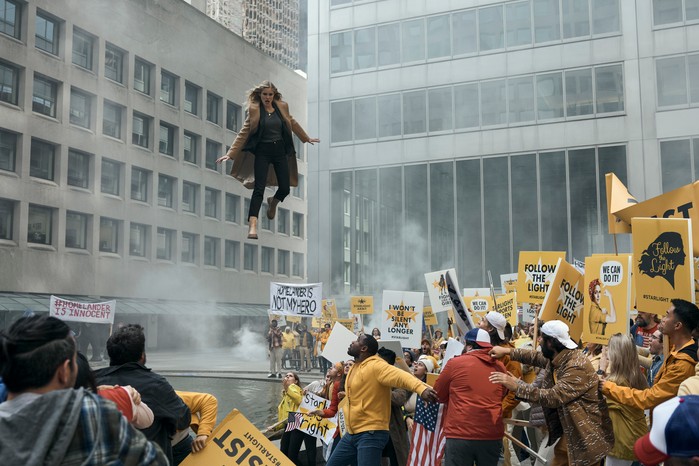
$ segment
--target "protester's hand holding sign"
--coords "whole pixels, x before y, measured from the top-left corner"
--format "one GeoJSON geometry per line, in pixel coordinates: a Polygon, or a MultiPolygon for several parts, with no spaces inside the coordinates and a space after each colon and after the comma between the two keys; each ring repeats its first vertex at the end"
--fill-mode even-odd
{"type": "Polygon", "coordinates": [[[206,435],[199,435],[193,440],[192,445],[192,450],[195,454],[196,453],[200,451],[205,447],[208,436],[206,435]]]}

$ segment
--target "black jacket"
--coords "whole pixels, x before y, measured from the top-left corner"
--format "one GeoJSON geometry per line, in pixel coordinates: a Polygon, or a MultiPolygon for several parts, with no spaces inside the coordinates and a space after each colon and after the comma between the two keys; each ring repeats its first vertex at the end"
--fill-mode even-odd
{"type": "Polygon", "coordinates": [[[142,401],[153,411],[154,421],[151,427],[142,430],[146,437],[159,445],[167,457],[171,464],[173,464],[171,437],[178,430],[182,430],[190,426],[191,414],[189,409],[164,377],[153,372],[142,364],[135,362],[131,362],[118,366],[112,366],[97,370],[95,374],[98,385],[109,385],[132,386],[140,393],[142,401]]]}

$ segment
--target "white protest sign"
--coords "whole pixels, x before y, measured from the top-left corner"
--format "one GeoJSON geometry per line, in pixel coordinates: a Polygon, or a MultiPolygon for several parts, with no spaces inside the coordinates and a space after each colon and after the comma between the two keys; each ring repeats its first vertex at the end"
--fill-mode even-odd
{"type": "Polygon", "coordinates": [[[320,317],[322,310],[322,283],[310,284],[290,284],[270,282],[270,313],[294,316],[309,317],[320,317]]]}
{"type": "Polygon", "coordinates": [[[335,322],[329,337],[322,353],[322,357],[323,357],[333,363],[333,364],[348,359],[347,351],[350,344],[357,339],[356,335],[339,322],[335,322]]]}
{"type": "Polygon", "coordinates": [[[454,357],[462,354],[465,345],[455,339],[450,337],[448,340],[442,364],[442,368],[446,367],[446,364],[448,360],[454,357]]]}
{"type": "Polygon", "coordinates": [[[516,291],[518,277],[518,273],[510,273],[506,274],[500,274],[501,287],[502,293],[507,293],[511,291],[516,291]]]}
{"type": "Polygon", "coordinates": [[[60,319],[64,321],[74,321],[92,323],[109,324],[113,324],[116,307],[116,300],[97,303],[85,303],[63,299],[51,294],[50,300],[49,315],[60,319]]]}
{"type": "Polygon", "coordinates": [[[453,277],[457,276],[454,268],[450,269],[432,272],[424,274],[428,292],[428,296],[431,304],[433,313],[443,312],[452,308],[452,302],[447,288],[446,279],[446,273],[451,272],[453,277]]]}
{"type": "MultiPolygon", "coordinates": [[[[297,430],[308,434],[322,440],[325,444],[329,444],[332,440],[337,427],[337,416],[330,418],[324,418],[312,415],[304,415],[303,420],[297,430]]],[[[303,397],[302,401],[299,407],[299,411],[305,414],[320,409],[326,409],[329,403],[326,399],[311,393],[306,393],[303,397]]]]}
{"type": "Polygon", "coordinates": [[[423,312],[424,293],[420,292],[396,291],[384,290],[381,311],[381,323],[380,330],[384,339],[400,341],[402,347],[415,348],[419,347],[422,338],[423,312]]]}

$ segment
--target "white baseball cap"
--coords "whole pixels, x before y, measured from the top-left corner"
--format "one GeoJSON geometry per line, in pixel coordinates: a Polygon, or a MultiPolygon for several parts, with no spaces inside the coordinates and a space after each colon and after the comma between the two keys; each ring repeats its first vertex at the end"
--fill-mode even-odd
{"type": "Polygon", "coordinates": [[[496,329],[499,337],[503,340],[505,339],[504,329],[505,329],[507,322],[506,318],[500,313],[495,311],[489,311],[485,317],[488,322],[496,329]]]}
{"type": "Polygon", "coordinates": [[[555,338],[568,349],[575,349],[579,346],[570,338],[569,331],[569,327],[564,322],[557,320],[552,320],[543,324],[541,328],[541,332],[546,335],[555,338]]]}

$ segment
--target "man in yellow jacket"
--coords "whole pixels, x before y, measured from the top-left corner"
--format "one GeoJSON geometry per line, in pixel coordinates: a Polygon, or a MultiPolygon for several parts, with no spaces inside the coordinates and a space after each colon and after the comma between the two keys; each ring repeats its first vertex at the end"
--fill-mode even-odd
{"type": "Polygon", "coordinates": [[[661,331],[669,340],[670,350],[656,376],[652,387],[642,390],[621,386],[606,380],[603,385],[603,393],[609,398],[621,404],[636,407],[642,409],[651,409],[665,401],[671,399],[677,395],[680,384],[695,373],[695,366],[697,362],[697,343],[692,337],[692,333],[699,324],[699,308],[690,302],[680,299],[672,299],[672,304],[660,324],[661,331]]]}
{"type": "Polygon", "coordinates": [[[392,366],[376,355],[378,351],[378,342],[370,335],[362,334],[348,347],[348,355],[355,357],[355,363],[348,374],[345,385],[346,399],[345,406],[341,407],[347,432],[342,438],[329,459],[327,466],[345,466],[350,463],[365,466],[379,466],[381,459],[381,453],[388,441],[391,404],[391,387],[401,388],[419,393],[424,401],[437,402],[436,392],[411,374],[392,366]]]}

